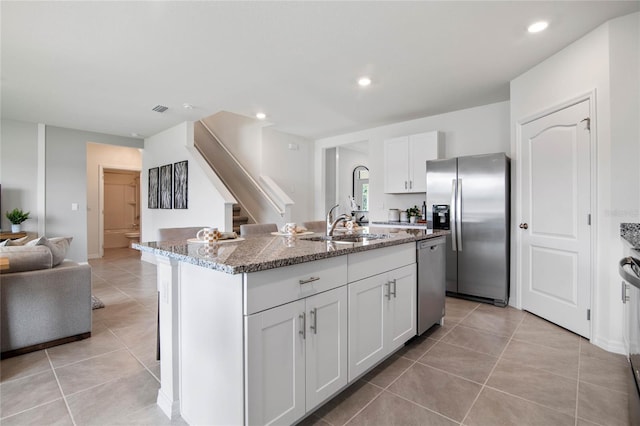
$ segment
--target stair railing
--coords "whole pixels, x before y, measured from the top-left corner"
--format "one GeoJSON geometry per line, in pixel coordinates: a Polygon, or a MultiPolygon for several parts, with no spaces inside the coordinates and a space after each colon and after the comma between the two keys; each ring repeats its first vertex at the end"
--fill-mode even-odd
{"type": "MultiPolygon", "coordinates": [[[[253,186],[256,189],[281,217],[285,217],[286,209],[281,208],[258,183],[229,150],[219,139],[207,125],[203,120],[199,120],[199,122],[206,130],[216,142],[225,152],[229,157],[237,168],[241,171],[253,186]]],[[[249,214],[247,210],[245,210],[249,214]]]]}

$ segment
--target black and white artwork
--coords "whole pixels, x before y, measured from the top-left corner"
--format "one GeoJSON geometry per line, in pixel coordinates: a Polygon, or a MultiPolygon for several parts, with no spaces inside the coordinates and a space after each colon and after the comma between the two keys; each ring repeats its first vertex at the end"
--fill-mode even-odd
{"type": "Polygon", "coordinates": [[[157,209],[159,206],[159,167],[149,168],[148,185],[148,209],[157,209]]]}
{"type": "Polygon", "coordinates": [[[188,161],[182,161],[180,162],[174,163],[173,171],[174,177],[173,181],[174,189],[174,194],[173,205],[174,209],[188,209],[188,161]]]}
{"type": "Polygon", "coordinates": [[[160,167],[159,174],[159,207],[162,209],[172,209],[172,171],[173,165],[169,164],[160,167]]]}

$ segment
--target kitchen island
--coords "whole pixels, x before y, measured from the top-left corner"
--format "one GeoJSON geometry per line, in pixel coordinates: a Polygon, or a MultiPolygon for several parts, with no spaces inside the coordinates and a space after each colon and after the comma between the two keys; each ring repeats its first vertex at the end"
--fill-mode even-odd
{"type": "Polygon", "coordinates": [[[356,242],[318,240],[319,235],[249,237],[242,241],[224,241],[212,249],[204,244],[173,241],[134,244],[134,248],[156,255],[160,298],[161,386],[157,403],[169,417],[179,414],[188,424],[291,424],[303,418],[400,348],[416,334],[416,241],[443,236],[447,231],[383,229],[375,228],[377,233],[356,242]]]}

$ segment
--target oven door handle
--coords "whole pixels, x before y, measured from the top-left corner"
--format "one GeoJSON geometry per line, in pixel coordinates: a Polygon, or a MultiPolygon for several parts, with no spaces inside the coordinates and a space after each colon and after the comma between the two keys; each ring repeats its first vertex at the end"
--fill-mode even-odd
{"type": "Polygon", "coordinates": [[[631,257],[626,257],[620,260],[618,270],[621,277],[626,281],[631,284],[640,289],[640,278],[634,273],[630,273],[623,267],[630,265],[638,265],[639,262],[635,259],[631,257]]]}

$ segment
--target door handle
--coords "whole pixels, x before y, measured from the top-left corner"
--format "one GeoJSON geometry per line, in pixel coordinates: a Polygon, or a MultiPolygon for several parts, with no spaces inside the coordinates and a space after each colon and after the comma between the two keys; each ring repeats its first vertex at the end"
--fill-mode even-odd
{"type": "Polygon", "coordinates": [[[306,339],[306,312],[304,312],[298,316],[301,321],[301,329],[299,332],[303,339],[306,339]]]}
{"type": "Polygon", "coordinates": [[[388,282],[383,285],[385,286],[387,291],[385,295],[385,296],[389,301],[391,298],[391,287],[390,289],[391,282],[388,282]]]}
{"type": "Polygon", "coordinates": [[[310,330],[313,330],[313,334],[317,334],[317,308],[314,308],[309,312],[311,317],[311,321],[310,330]]]}
{"type": "Polygon", "coordinates": [[[623,281],[621,282],[622,292],[622,303],[624,304],[630,300],[630,299],[627,293],[628,285],[623,281]]]}
{"type": "Polygon", "coordinates": [[[404,181],[405,190],[408,189],[407,181],[404,181]]]}
{"type": "Polygon", "coordinates": [[[450,218],[454,220],[450,220],[450,226],[452,234],[451,236],[452,246],[452,251],[457,251],[457,243],[456,220],[456,203],[455,205],[456,200],[457,180],[453,178],[452,183],[451,197],[450,212],[450,218]]]}
{"type": "Polygon", "coordinates": [[[390,287],[391,289],[391,284],[393,284],[393,289],[392,293],[390,289],[389,294],[390,294],[389,299],[392,294],[394,298],[397,298],[396,291],[397,290],[396,283],[396,279],[393,279],[390,283],[390,287]]]}
{"type": "Polygon", "coordinates": [[[519,226],[519,228],[527,230],[525,229],[528,229],[528,224],[526,223],[521,223],[519,226]]]}
{"type": "Polygon", "coordinates": [[[456,198],[456,226],[458,226],[457,233],[457,251],[462,251],[462,217],[461,219],[462,211],[461,197],[462,187],[462,179],[458,179],[457,185],[456,198]]]}

